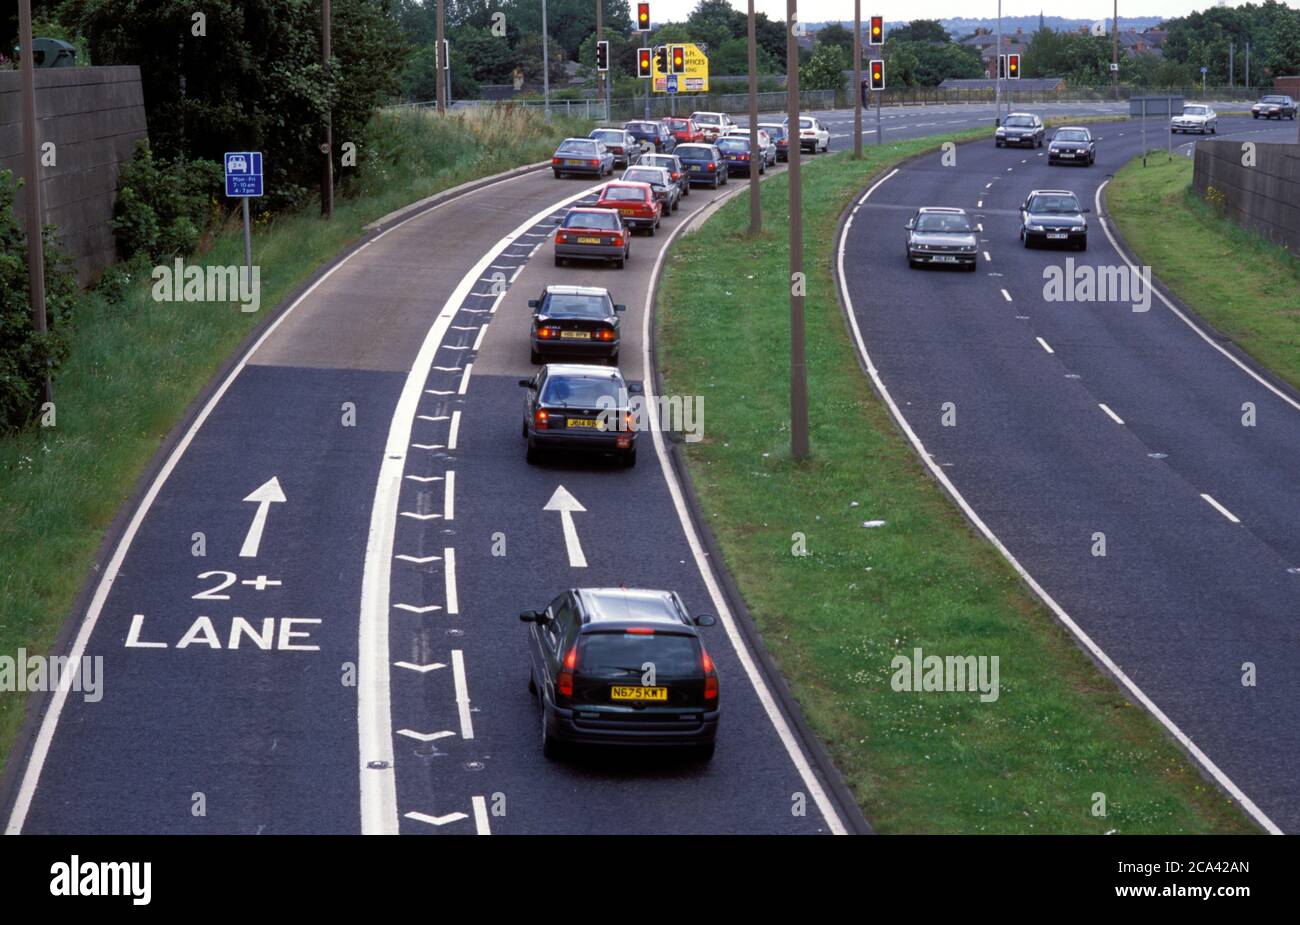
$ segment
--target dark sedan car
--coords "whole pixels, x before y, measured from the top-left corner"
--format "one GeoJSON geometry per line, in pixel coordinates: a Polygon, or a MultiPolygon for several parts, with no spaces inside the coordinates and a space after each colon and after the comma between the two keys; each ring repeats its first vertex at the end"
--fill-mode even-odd
{"type": "Polygon", "coordinates": [[[546,356],[593,358],[617,363],[620,344],[620,324],[618,315],[625,310],[625,305],[614,303],[606,288],[552,285],[546,288],[539,299],[530,300],[528,304],[533,311],[530,340],[532,364],[540,364],[546,356]]]}
{"type": "Polygon", "coordinates": [[[576,364],[547,364],[532,378],[518,380],[526,390],[522,433],[527,443],[526,459],[531,464],[539,463],[543,450],[565,450],[614,456],[625,468],[635,466],[637,429],[630,396],[642,392],[638,385],[625,383],[619,371],[607,366],[576,364]]]}
{"type": "Polygon", "coordinates": [[[645,154],[636,166],[646,166],[661,167],[668,170],[672,179],[678,186],[682,197],[688,196],[690,192],[690,184],[686,169],[675,154],[645,154]]]}
{"type": "MultiPolygon", "coordinates": [[[[750,140],[748,135],[728,135],[719,138],[715,145],[721,154],[730,173],[749,175],[751,155],[750,148],[750,140]]],[[[758,170],[761,175],[766,172],[766,159],[761,152],[755,155],[758,165],[758,170]]]]}
{"type": "Polygon", "coordinates": [[[1083,127],[1062,127],[1056,131],[1048,145],[1048,164],[1080,164],[1090,167],[1096,160],[1096,144],[1089,130],[1083,127]]]}
{"type": "Polygon", "coordinates": [[[655,121],[628,121],[623,128],[639,141],[648,146],[647,151],[653,151],[657,153],[671,153],[676,146],[677,141],[672,132],[663,123],[655,121]]]}
{"type": "Polygon", "coordinates": [[[729,171],[720,151],[714,145],[698,144],[679,145],[674,152],[686,169],[691,184],[707,184],[715,188],[727,183],[729,171]]]}
{"type": "Polygon", "coordinates": [[[1061,244],[1086,251],[1088,226],[1084,213],[1090,210],[1082,207],[1074,193],[1064,190],[1035,190],[1030,193],[1020,208],[1021,222],[1020,237],[1027,248],[1039,244],[1061,244]]]}
{"type": "Polygon", "coordinates": [[[1011,113],[997,125],[995,132],[995,143],[996,147],[1013,146],[1042,147],[1045,131],[1044,124],[1038,116],[1030,113],[1011,113]]]}
{"type": "Polygon", "coordinates": [[[630,242],[631,234],[618,212],[611,209],[576,207],[570,209],[563,219],[559,220],[555,236],[554,248],[555,264],[560,267],[569,259],[580,259],[612,261],[616,267],[622,268],[625,261],[630,258],[630,242]]]}
{"type": "Polygon", "coordinates": [[[641,143],[628,132],[622,129],[595,129],[590,133],[589,137],[604,144],[613,156],[614,168],[625,168],[636,162],[643,150],[641,143]]]}
{"type": "Polygon", "coordinates": [[[776,161],[788,161],[789,148],[786,125],[782,123],[759,123],[759,128],[767,131],[776,147],[776,161]]]}
{"type": "Polygon", "coordinates": [[[593,175],[599,178],[613,173],[614,165],[614,157],[600,142],[591,139],[571,138],[563,140],[552,156],[552,169],[556,179],[571,174],[593,175]]]}
{"type": "Polygon", "coordinates": [[[1252,106],[1251,113],[1253,118],[1279,119],[1288,118],[1295,121],[1297,114],[1297,104],[1290,96],[1282,95],[1268,95],[1252,106]]]}
{"type": "Polygon", "coordinates": [[[518,618],[528,625],[529,688],[539,701],[542,751],[547,758],[556,758],[565,744],[674,746],[691,748],[700,759],[708,760],[714,753],[720,714],[718,673],[697,628],[715,625],[715,618],[707,614],[691,615],[677,592],[619,588],[570,589],[558,595],[544,611],[523,611],[518,618]]]}

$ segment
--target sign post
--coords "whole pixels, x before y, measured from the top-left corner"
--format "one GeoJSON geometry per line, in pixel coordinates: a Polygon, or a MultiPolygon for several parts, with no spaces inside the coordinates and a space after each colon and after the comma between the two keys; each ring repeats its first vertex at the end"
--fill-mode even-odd
{"type": "Polygon", "coordinates": [[[225,195],[229,198],[242,198],[242,203],[245,264],[251,272],[251,238],[249,198],[263,196],[263,169],[261,152],[227,152],[223,158],[225,173],[225,195]]]}

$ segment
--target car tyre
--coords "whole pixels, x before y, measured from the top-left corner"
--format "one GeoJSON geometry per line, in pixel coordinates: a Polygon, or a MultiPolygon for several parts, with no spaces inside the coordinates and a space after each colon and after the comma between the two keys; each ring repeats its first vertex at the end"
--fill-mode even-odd
{"type": "Polygon", "coordinates": [[[537,465],[541,460],[541,452],[539,448],[535,446],[531,440],[529,440],[526,451],[526,462],[531,465],[537,465]]]}
{"type": "Polygon", "coordinates": [[[544,701],[541,706],[541,724],[542,752],[544,757],[549,760],[556,760],[561,757],[562,745],[550,732],[547,712],[544,701]]]}
{"type": "Polygon", "coordinates": [[[620,454],[619,459],[620,465],[624,468],[632,468],[636,465],[637,453],[636,448],[635,447],[620,454]]]}
{"type": "Polygon", "coordinates": [[[1087,240],[1086,236],[1079,241],[1077,246],[1077,250],[1082,251],[1086,251],[1087,247],[1087,240]]]}
{"type": "Polygon", "coordinates": [[[613,260],[613,264],[616,269],[623,269],[625,264],[626,256],[623,258],[617,258],[613,260]]]}
{"type": "Polygon", "coordinates": [[[565,259],[557,254],[554,259],[555,266],[560,267],[565,265],[565,259]]]}
{"type": "Polygon", "coordinates": [[[564,173],[558,170],[554,170],[553,172],[555,179],[560,179],[564,178],[564,173]]]}
{"type": "Polygon", "coordinates": [[[716,749],[716,743],[711,742],[704,745],[693,746],[691,750],[691,755],[693,759],[699,762],[710,762],[714,756],[716,749]]]}
{"type": "Polygon", "coordinates": [[[1217,124],[1210,128],[1210,134],[1217,135],[1217,124]]]}
{"type": "MultiPolygon", "coordinates": [[[[535,350],[530,349],[530,363],[533,365],[541,365],[543,361],[542,356],[535,350]]],[[[525,437],[526,435],[526,429],[525,431],[525,437]]]]}
{"type": "Polygon", "coordinates": [[[537,697],[538,692],[538,688],[535,681],[531,667],[530,666],[527,686],[530,694],[537,697]]]}

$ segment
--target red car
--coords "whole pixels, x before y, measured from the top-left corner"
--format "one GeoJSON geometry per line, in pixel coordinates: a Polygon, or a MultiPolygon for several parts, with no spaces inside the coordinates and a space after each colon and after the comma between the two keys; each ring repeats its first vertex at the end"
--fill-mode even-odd
{"type": "Polygon", "coordinates": [[[618,211],[628,228],[646,228],[652,236],[659,226],[662,218],[662,205],[656,198],[650,184],[642,182],[622,181],[606,183],[593,207],[618,211]]]}
{"type": "Polygon", "coordinates": [[[693,120],[686,118],[669,117],[662,120],[664,124],[674,136],[678,144],[693,143],[700,143],[706,141],[701,129],[693,120]]]}

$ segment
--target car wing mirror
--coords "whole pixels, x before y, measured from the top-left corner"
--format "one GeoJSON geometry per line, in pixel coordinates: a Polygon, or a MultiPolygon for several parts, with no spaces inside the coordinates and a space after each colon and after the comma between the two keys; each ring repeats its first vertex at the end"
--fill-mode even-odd
{"type": "Polygon", "coordinates": [[[626,311],[626,304],[614,304],[614,312],[622,312],[626,311]]]}
{"type": "Polygon", "coordinates": [[[519,379],[518,382],[519,386],[526,388],[531,389],[535,388],[534,382],[530,379],[519,379]]]}
{"type": "Polygon", "coordinates": [[[539,300],[535,299],[529,299],[528,302],[528,307],[531,309],[537,309],[539,306],[539,300]]]}
{"type": "Polygon", "coordinates": [[[1085,207],[1080,210],[1084,213],[1089,213],[1091,212],[1091,208],[1089,207],[1085,207]]]}
{"type": "Polygon", "coordinates": [[[909,219],[905,226],[906,230],[912,230],[915,226],[915,221],[909,219]]]}
{"type": "Polygon", "coordinates": [[[716,619],[713,615],[705,613],[695,615],[694,620],[695,625],[702,627],[708,627],[716,624],[716,619]]]}
{"type": "Polygon", "coordinates": [[[543,622],[539,619],[544,615],[540,612],[535,610],[526,610],[519,613],[519,620],[522,622],[527,622],[538,623],[543,622]]]}
{"type": "Polygon", "coordinates": [[[642,382],[638,381],[630,381],[626,383],[626,387],[629,394],[634,395],[639,395],[644,394],[644,386],[642,382]]]}
{"type": "Polygon", "coordinates": [[[1001,124],[1001,118],[999,117],[995,117],[995,126],[1000,126],[1001,124]]]}
{"type": "Polygon", "coordinates": [[[563,220],[562,218],[557,218],[553,220],[555,225],[557,226],[561,225],[561,224],[563,220]]]}

